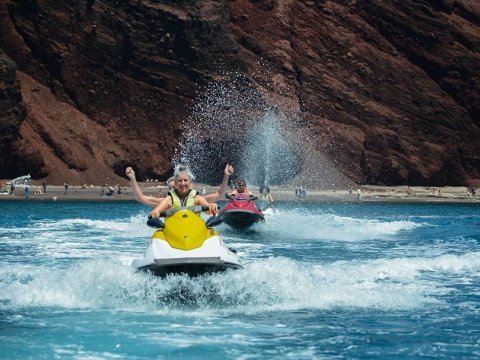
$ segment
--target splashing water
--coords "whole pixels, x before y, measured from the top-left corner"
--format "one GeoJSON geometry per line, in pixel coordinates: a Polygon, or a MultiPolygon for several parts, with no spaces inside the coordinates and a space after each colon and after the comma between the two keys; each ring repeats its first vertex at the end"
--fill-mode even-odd
{"type": "Polygon", "coordinates": [[[205,91],[198,97],[189,117],[184,122],[185,131],[181,147],[174,161],[188,164],[200,182],[212,182],[221,179],[221,169],[227,161],[237,164],[242,156],[246,135],[255,122],[258,114],[266,105],[247,78],[238,75],[230,78],[224,82],[216,82],[209,84],[205,91]]]}
{"type": "Polygon", "coordinates": [[[189,165],[200,182],[212,183],[221,180],[221,170],[227,162],[233,163],[237,170],[236,177],[244,177],[250,184],[259,185],[265,184],[274,185],[298,182],[308,183],[310,187],[324,187],[348,182],[345,177],[338,172],[327,158],[316,149],[319,139],[310,139],[305,121],[291,108],[291,104],[278,100],[274,101],[266,99],[249,79],[239,74],[235,74],[226,77],[224,81],[210,83],[202,94],[197,98],[190,115],[184,123],[185,130],[184,137],[173,162],[181,162],[189,165]]]}
{"type": "Polygon", "coordinates": [[[291,141],[289,134],[282,130],[280,120],[287,121],[286,117],[284,113],[273,108],[266,111],[257,125],[253,127],[246,141],[244,152],[245,156],[241,160],[241,170],[248,182],[257,185],[269,185],[286,183],[290,179],[299,173],[301,166],[301,159],[303,151],[296,141],[291,141]]]}

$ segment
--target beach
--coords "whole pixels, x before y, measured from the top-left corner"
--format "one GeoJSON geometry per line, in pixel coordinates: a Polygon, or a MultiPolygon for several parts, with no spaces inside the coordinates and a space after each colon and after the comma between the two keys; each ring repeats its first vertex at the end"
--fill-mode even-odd
{"type": "MultiPolygon", "coordinates": [[[[305,196],[298,197],[295,192],[295,187],[279,186],[271,186],[271,193],[275,201],[322,202],[404,202],[409,203],[424,202],[439,203],[443,202],[448,203],[456,202],[463,203],[480,203],[480,196],[478,192],[474,198],[467,187],[419,187],[397,186],[393,187],[383,186],[371,186],[363,185],[349,189],[305,189],[305,196]]],[[[29,185],[30,189],[28,199],[24,193],[24,185],[17,186],[13,195],[6,192],[7,186],[3,185],[0,200],[35,201],[136,201],[130,187],[120,187],[120,194],[116,186],[110,196],[108,187],[103,187],[103,194],[101,186],[78,186],[70,185],[66,192],[64,186],[47,186],[47,193],[43,193],[42,185],[29,185]]],[[[154,196],[164,196],[167,192],[167,187],[148,183],[139,183],[145,195],[154,196]]],[[[207,194],[216,191],[218,187],[196,184],[195,188],[200,191],[204,188],[207,194]]],[[[252,186],[251,190],[254,194],[258,194],[258,188],[252,186]]]]}

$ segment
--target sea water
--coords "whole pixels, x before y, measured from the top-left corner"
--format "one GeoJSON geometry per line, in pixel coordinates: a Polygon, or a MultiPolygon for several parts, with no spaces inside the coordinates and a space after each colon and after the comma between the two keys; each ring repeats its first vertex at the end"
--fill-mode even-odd
{"type": "Polygon", "coordinates": [[[479,205],[437,204],[349,204],[279,203],[266,217],[266,222],[241,233],[221,224],[218,228],[228,246],[235,248],[245,265],[245,269],[191,279],[185,276],[172,276],[162,279],[132,270],[130,261],[144,252],[152,232],[145,224],[148,209],[135,203],[41,202],[1,201],[0,209],[0,359],[282,359],[475,359],[480,357],[480,209],[479,205]]]}

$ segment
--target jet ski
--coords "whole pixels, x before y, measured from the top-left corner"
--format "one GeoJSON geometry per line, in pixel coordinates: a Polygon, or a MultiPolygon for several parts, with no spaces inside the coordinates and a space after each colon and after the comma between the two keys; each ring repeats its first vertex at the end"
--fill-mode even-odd
{"type": "Polygon", "coordinates": [[[264,216],[261,210],[255,204],[256,197],[246,194],[238,193],[231,196],[227,194],[224,196],[229,200],[225,207],[220,210],[218,216],[222,218],[223,222],[236,229],[245,229],[249,227],[253,224],[260,221],[264,221],[264,216]]]}
{"type": "Polygon", "coordinates": [[[222,239],[213,227],[223,222],[220,217],[210,217],[206,222],[198,215],[209,208],[204,206],[194,206],[175,209],[170,209],[160,214],[161,217],[165,217],[165,222],[156,218],[149,218],[147,224],[157,229],[154,233],[143,257],[133,260],[132,265],[137,271],[147,271],[164,278],[167,274],[187,274],[193,277],[209,273],[220,272],[232,269],[239,269],[243,268],[235,250],[226,247],[222,239]]]}

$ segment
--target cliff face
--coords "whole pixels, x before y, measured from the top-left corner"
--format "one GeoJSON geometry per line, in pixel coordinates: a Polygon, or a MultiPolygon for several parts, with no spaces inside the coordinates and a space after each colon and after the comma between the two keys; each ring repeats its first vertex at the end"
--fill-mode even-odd
{"type": "MultiPolygon", "coordinates": [[[[0,168],[12,168],[19,165],[19,162],[15,155],[21,146],[21,142],[18,135],[20,127],[25,118],[26,114],[25,105],[22,98],[19,79],[16,75],[16,65],[0,48],[0,141],[0,168]]],[[[35,158],[34,162],[40,160],[35,158]]]]}
{"type": "MultiPolygon", "coordinates": [[[[136,164],[140,178],[164,178],[171,173],[171,160],[182,132],[182,124],[202,84],[223,79],[226,71],[245,74],[270,105],[286,104],[300,115],[297,125],[306,129],[318,154],[328,156],[338,171],[357,182],[386,184],[437,185],[461,185],[480,179],[480,6],[476,0],[413,1],[365,0],[309,1],[305,0],[157,1],[132,0],[102,1],[0,0],[0,48],[18,65],[17,76],[11,61],[0,69],[0,128],[2,143],[0,177],[11,177],[29,172],[54,182],[75,181],[104,182],[107,178],[118,182],[126,164],[136,164]]],[[[221,153],[213,161],[238,160],[238,154],[221,153]]]]}
{"type": "Polygon", "coordinates": [[[315,1],[251,2],[237,0],[232,5],[232,27],[245,58],[254,66],[259,55],[281,70],[280,81],[288,84],[298,98],[298,104],[316,137],[328,136],[336,145],[325,149],[354,180],[368,183],[461,184],[468,178],[478,178],[480,161],[479,133],[480,7],[476,1],[354,1],[315,1]]]}

